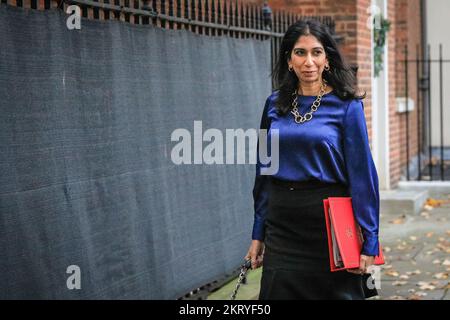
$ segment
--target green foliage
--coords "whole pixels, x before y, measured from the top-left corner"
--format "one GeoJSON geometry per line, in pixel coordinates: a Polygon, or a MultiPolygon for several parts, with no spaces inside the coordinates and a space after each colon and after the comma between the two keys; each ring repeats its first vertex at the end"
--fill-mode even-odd
{"type": "Polygon", "coordinates": [[[375,77],[378,77],[380,72],[383,70],[383,53],[386,40],[387,33],[390,29],[391,22],[384,18],[382,14],[380,14],[375,16],[373,21],[374,27],[374,65],[375,77]]]}

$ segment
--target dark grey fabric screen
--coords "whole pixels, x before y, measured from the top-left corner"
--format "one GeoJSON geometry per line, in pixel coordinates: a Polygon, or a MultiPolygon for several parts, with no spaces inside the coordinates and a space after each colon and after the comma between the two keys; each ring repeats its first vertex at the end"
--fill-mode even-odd
{"type": "Polygon", "coordinates": [[[38,11],[0,5],[0,298],[63,299],[174,299],[238,267],[250,244],[253,213],[252,191],[255,165],[175,165],[171,160],[171,151],[176,142],[171,142],[171,133],[178,128],[186,128],[193,134],[194,120],[202,121],[203,129],[217,128],[225,134],[225,128],[258,128],[265,99],[270,93],[270,41],[199,36],[185,31],[165,30],[149,26],[137,26],[115,21],[81,20],[81,30],[69,30],[66,26],[66,15],[58,10],[38,11]],[[81,289],[68,290],[66,282],[70,275],[66,271],[69,265],[79,266],[81,273],[81,289]]]}

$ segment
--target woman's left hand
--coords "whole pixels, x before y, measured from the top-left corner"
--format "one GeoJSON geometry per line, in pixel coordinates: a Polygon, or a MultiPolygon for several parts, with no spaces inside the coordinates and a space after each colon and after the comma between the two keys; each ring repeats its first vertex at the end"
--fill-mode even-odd
{"type": "Polygon", "coordinates": [[[363,274],[367,272],[367,268],[375,263],[374,262],[375,257],[373,256],[368,256],[361,254],[360,259],[360,264],[359,268],[351,269],[347,269],[348,272],[358,274],[363,274]]]}

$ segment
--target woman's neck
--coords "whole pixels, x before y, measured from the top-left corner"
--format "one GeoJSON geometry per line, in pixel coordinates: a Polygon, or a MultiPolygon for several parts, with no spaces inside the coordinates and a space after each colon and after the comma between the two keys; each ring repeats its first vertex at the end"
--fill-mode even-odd
{"type": "Polygon", "coordinates": [[[317,81],[313,82],[309,82],[301,83],[299,86],[299,91],[301,94],[306,96],[311,95],[318,95],[319,92],[322,84],[322,81],[317,81]]]}

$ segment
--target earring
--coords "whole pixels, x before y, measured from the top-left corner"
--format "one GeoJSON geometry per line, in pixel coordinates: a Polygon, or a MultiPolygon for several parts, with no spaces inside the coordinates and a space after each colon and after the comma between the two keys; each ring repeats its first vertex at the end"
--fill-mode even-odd
{"type": "Polygon", "coordinates": [[[291,73],[293,69],[293,68],[294,67],[290,66],[288,68],[291,73]]]}
{"type": "Polygon", "coordinates": [[[327,73],[330,69],[329,65],[326,65],[324,68],[326,72],[327,70],[327,73]]]}

